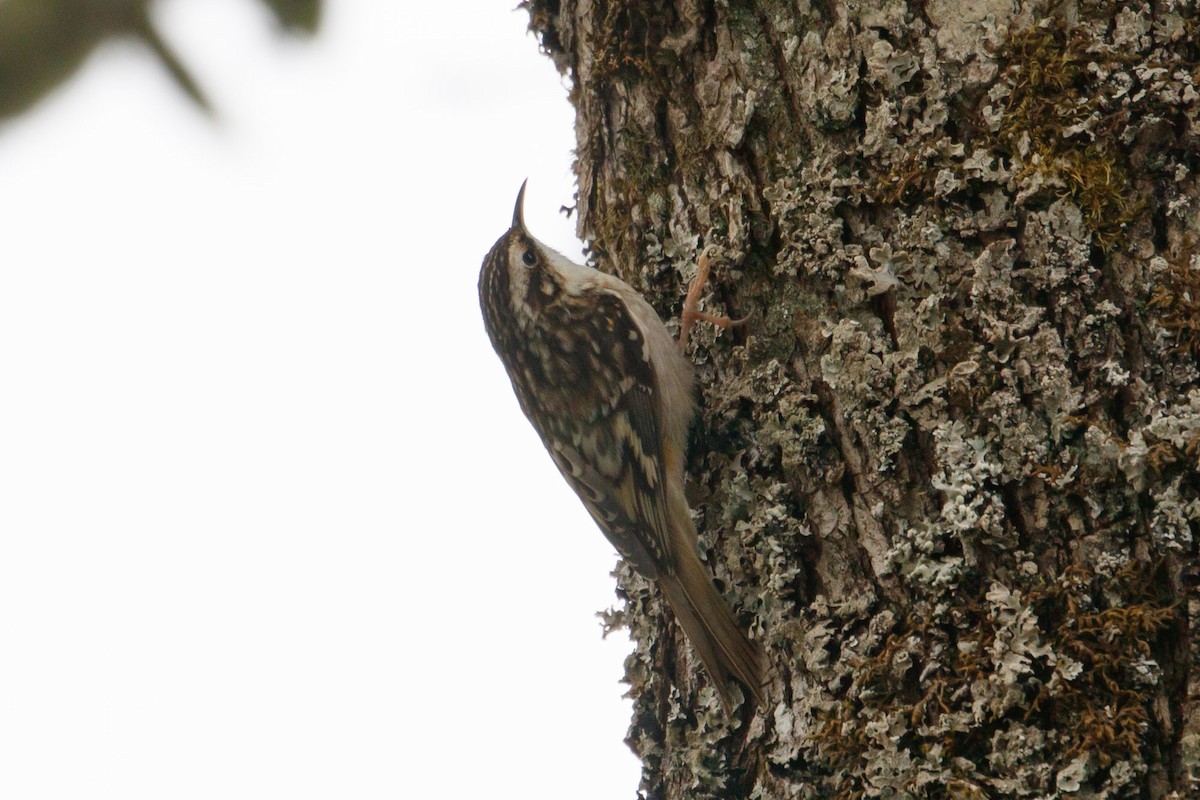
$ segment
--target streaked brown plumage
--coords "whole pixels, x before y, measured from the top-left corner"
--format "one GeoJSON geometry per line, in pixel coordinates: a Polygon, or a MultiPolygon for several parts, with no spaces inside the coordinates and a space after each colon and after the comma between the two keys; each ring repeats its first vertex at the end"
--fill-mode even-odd
{"type": "Polygon", "coordinates": [[[524,184],[518,196],[511,228],[497,241],[483,262],[479,282],[480,300],[487,332],[510,377],[518,401],[558,467],[610,542],[642,575],[658,584],[709,674],[727,711],[732,708],[729,681],[736,678],[760,703],[764,668],[763,651],[745,635],[699,558],[695,531],[684,493],[684,452],[688,427],[694,415],[692,366],[677,348],[660,318],[639,293],[616,277],[574,263],[531,237],[523,222],[524,184]]]}

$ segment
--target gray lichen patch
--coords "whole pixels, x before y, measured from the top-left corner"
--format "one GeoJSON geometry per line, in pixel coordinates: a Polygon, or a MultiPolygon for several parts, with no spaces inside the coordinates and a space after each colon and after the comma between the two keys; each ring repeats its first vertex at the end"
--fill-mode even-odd
{"type": "Polygon", "coordinates": [[[1138,752],[1150,715],[1140,694],[1161,685],[1161,667],[1149,655],[1144,639],[1162,628],[1172,612],[1158,602],[1128,603],[1130,597],[1152,598],[1147,577],[1128,567],[1112,579],[1126,605],[1103,608],[1092,605],[1082,570],[1071,570],[1054,583],[1022,590],[994,581],[979,601],[941,601],[929,608],[940,624],[915,615],[888,629],[884,641],[867,636],[850,656],[854,679],[843,700],[808,739],[812,756],[826,761],[839,778],[829,784],[830,796],[888,796],[900,778],[905,792],[915,796],[935,776],[956,781],[982,795],[1049,796],[1063,772],[1076,775],[1080,758],[1088,762],[1082,781],[1104,775],[1105,796],[1122,796],[1147,769],[1138,752]],[[888,761],[895,770],[898,742],[908,739],[901,773],[870,768],[875,761],[888,761]],[[1075,715],[1075,726],[1046,725],[1046,715],[1075,715]]]}

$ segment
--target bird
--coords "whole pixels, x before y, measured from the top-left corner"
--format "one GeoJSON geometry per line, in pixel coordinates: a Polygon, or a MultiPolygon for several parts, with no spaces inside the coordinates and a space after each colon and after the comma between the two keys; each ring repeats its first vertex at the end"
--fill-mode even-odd
{"type": "MultiPolygon", "coordinates": [[[[632,568],[659,588],[710,678],[727,715],[735,708],[730,682],[736,680],[761,707],[765,666],[764,650],[745,633],[699,557],[697,535],[684,492],[687,433],[696,411],[693,367],[653,307],[633,287],[616,276],[574,262],[534,238],[524,223],[525,181],[519,190],[510,227],[496,242],[483,261],[477,286],[485,330],[509,377],[518,402],[558,469],[609,541],[632,568]]],[[[695,310],[695,283],[685,306],[684,332],[692,320],[712,318],[695,310]]],[[[707,274],[706,258],[700,272],[707,274]]]]}

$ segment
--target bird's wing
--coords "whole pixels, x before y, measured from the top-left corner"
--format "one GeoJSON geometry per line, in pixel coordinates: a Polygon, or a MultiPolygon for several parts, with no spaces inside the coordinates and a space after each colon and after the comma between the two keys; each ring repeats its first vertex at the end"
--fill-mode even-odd
{"type": "Polygon", "coordinates": [[[591,371],[577,391],[568,386],[559,387],[573,421],[568,427],[543,438],[554,461],[611,543],[646,577],[654,578],[663,564],[668,563],[668,511],[663,468],[662,439],[657,382],[649,361],[645,336],[620,299],[605,290],[596,290],[596,296],[589,301],[587,318],[574,320],[574,324],[587,326],[591,353],[578,355],[591,371]]]}

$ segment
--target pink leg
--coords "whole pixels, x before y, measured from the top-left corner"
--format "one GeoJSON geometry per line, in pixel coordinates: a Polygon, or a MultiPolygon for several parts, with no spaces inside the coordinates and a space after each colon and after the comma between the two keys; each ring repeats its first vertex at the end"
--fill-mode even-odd
{"type": "Polygon", "coordinates": [[[681,349],[685,349],[692,325],[699,319],[713,324],[724,330],[740,322],[732,320],[728,317],[710,314],[700,311],[698,307],[700,298],[711,271],[711,262],[708,255],[710,248],[706,248],[700,256],[697,262],[697,274],[691,283],[685,297],[681,315],[679,345],[681,349]]]}

